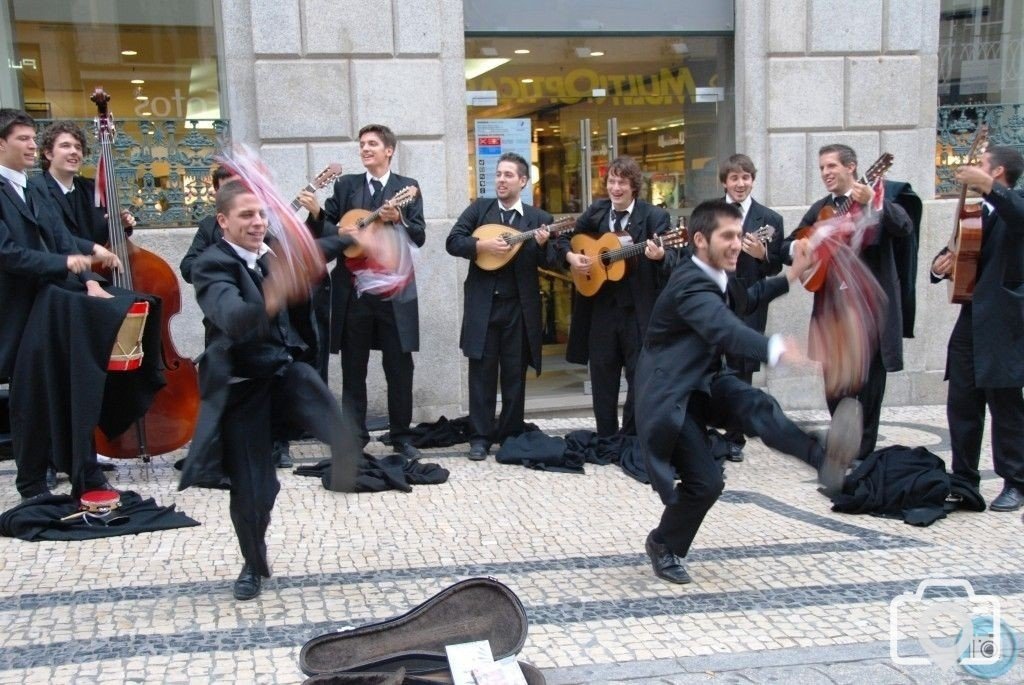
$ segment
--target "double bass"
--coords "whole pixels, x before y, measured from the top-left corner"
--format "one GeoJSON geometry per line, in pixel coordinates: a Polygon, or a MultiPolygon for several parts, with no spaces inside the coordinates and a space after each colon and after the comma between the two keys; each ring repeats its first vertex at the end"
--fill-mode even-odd
{"type": "Polygon", "coordinates": [[[115,131],[113,119],[108,110],[109,95],[101,88],[96,88],[91,98],[98,108],[97,127],[100,161],[98,165],[96,182],[106,205],[111,251],[118,256],[122,267],[110,272],[110,280],[118,287],[158,297],[161,301],[159,330],[161,335],[160,364],[167,384],[157,392],[148,411],[122,434],[110,439],[97,428],[95,435],[97,453],[116,458],[140,458],[147,463],[152,456],[167,453],[182,446],[191,439],[196,425],[200,399],[196,366],[190,358],[182,357],[173,343],[169,323],[171,318],[181,311],[181,296],[176,274],[161,257],[134,244],[128,237],[122,225],[114,175],[113,146],[115,131]]]}

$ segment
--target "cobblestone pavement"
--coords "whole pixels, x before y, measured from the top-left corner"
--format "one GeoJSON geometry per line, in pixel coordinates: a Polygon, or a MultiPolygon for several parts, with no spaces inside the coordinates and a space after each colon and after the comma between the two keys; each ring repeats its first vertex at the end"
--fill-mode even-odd
{"type": "MultiPolygon", "coordinates": [[[[812,470],[751,440],[743,463],[727,465],[726,493],[707,518],[688,561],[694,584],[674,587],[653,577],[642,543],[662,509],[654,492],[613,466],[587,466],[585,476],[467,461],[461,448],[429,450],[424,457],[452,471],[447,484],[414,487],[413,492],[345,495],[324,491],[317,480],[285,473],[268,540],[274,575],[257,601],[236,603],[229,593],[241,563],[228,515],[226,492],[196,489],[176,492],[175,454],[155,458],[151,465],[120,461],[113,484],[174,505],[202,523],[201,527],[75,543],[0,541],[0,683],[45,682],[217,682],[300,683],[298,647],[314,635],[400,614],[455,581],[472,576],[492,576],[512,587],[527,607],[531,631],[520,656],[543,669],[549,683],[916,683],[966,682],[970,676],[958,668],[895,665],[889,656],[890,600],[931,576],[968,579],[978,594],[995,595],[1007,624],[1024,630],[1024,571],[1021,567],[1022,520],[1019,513],[956,513],[926,529],[874,517],[835,514],[814,486],[812,470]]],[[[923,445],[949,460],[943,407],[901,407],[884,411],[881,444],[923,445]]],[[[17,504],[12,462],[0,464],[0,510],[17,504]]],[[[593,426],[588,417],[537,420],[549,434],[593,426]]],[[[305,464],[324,457],[321,445],[294,444],[293,457],[305,464]]],[[[922,655],[920,644],[901,628],[900,654],[922,655]]],[[[809,428],[825,425],[822,412],[793,412],[809,428]]],[[[989,470],[981,488],[990,501],[1002,485],[989,470]]],[[[1021,661],[995,682],[1024,682],[1021,661]]],[[[935,636],[956,632],[935,616],[935,636]]]]}

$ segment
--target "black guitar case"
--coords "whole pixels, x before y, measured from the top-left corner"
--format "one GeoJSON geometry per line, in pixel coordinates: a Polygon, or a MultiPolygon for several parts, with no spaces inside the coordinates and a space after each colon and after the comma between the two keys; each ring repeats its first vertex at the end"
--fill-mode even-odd
{"type": "MultiPolygon", "coordinates": [[[[518,653],[524,645],[528,627],[526,612],[520,600],[506,585],[489,578],[473,578],[456,583],[403,615],[350,630],[322,635],[309,640],[300,651],[299,664],[302,671],[309,676],[305,685],[421,685],[453,682],[445,650],[446,645],[488,640],[496,660],[518,653]]],[[[525,662],[519,662],[528,685],[546,685],[540,670],[525,662]]]]}

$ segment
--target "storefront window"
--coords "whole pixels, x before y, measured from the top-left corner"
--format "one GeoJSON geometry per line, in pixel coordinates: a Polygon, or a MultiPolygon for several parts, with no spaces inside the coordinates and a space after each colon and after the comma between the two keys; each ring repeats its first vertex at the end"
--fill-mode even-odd
{"type": "MultiPolygon", "coordinates": [[[[141,226],[192,225],[209,210],[209,174],[219,137],[227,131],[220,99],[214,0],[12,0],[8,5],[9,18],[0,28],[5,44],[14,46],[0,91],[4,106],[22,107],[43,126],[56,119],[75,119],[91,136],[96,109],[89,97],[100,86],[110,95],[110,110],[119,128],[115,147],[116,175],[122,200],[133,205],[141,226]]],[[[83,173],[92,176],[95,159],[95,145],[83,173]]]]}
{"type": "MultiPolygon", "coordinates": [[[[466,40],[467,108],[471,197],[493,195],[493,173],[498,155],[511,148],[532,162],[531,184],[524,193],[524,200],[557,216],[582,212],[593,199],[605,196],[605,172],[610,161],[618,155],[630,155],[639,162],[645,177],[641,198],[667,209],[676,223],[703,199],[722,195],[716,172],[720,161],[734,152],[733,36],[568,34],[561,36],[471,35],[466,40]]],[[[564,356],[572,304],[572,280],[563,272],[541,271],[545,372],[540,379],[530,379],[534,395],[583,393],[587,382],[586,368],[565,363],[564,356]]]]}
{"type": "Polygon", "coordinates": [[[1024,153],[1024,4],[1015,0],[942,0],[940,28],[936,166],[936,195],[954,197],[960,190],[953,177],[954,171],[965,159],[981,122],[989,123],[989,145],[1015,145],[1024,153]]]}
{"type": "Polygon", "coordinates": [[[733,153],[732,37],[574,35],[570,37],[471,37],[466,40],[467,105],[472,197],[487,193],[488,152],[497,152],[495,131],[481,125],[496,120],[521,120],[529,129],[529,158],[533,165],[532,203],[554,213],[580,212],[591,199],[604,195],[604,169],[615,155],[627,154],[636,158],[645,172],[644,199],[680,215],[702,199],[721,193],[715,175],[720,155],[733,153]]]}

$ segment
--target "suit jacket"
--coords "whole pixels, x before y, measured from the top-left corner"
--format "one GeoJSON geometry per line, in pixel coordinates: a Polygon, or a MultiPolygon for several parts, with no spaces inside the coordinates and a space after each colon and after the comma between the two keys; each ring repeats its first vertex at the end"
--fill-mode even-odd
{"type": "MultiPolygon", "coordinates": [[[[749,287],[758,281],[777,274],[781,271],[783,264],[781,246],[785,236],[783,219],[780,214],[753,200],[743,222],[743,233],[752,233],[765,226],[771,226],[775,230],[771,240],[767,245],[766,259],[762,261],[742,251],[738,258],[735,276],[744,287],[749,287]]],[[[764,332],[767,321],[768,302],[764,301],[759,307],[742,318],[747,325],[760,332],[764,332]]],[[[746,373],[755,373],[760,368],[758,361],[743,357],[729,359],[730,365],[738,371],[746,373]]]]}
{"type": "Polygon", "coordinates": [[[1019,388],[1024,386],[1024,255],[1024,194],[997,183],[985,198],[995,209],[983,222],[983,235],[976,282],[972,302],[961,305],[960,319],[970,315],[973,345],[975,386],[979,388],[1019,388]]]}
{"type": "Polygon", "coordinates": [[[78,195],[74,204],[49,172],[32,176],[28,183],[35,185],[56,204],[67,229],[76,237],[80,252],[91,255],[93,244],[105,245],[110,241],[105,208],[94,206],[95,185],[92,180],[77,176],[73,179],[73,193],[78,195]]]}
{"type": "MultiPolygon", "coordinates": [[[[656,298],[674,262],[668,255],[675,250],[666,250],[666,259],[661,262],[655,262],[641,256],[630,266],[625,279],[632,294],[642,340],[656,298]]],[[[587,364],[589,359],[589,338],[593,308],[593,298],[584,297],[574,292],[572,313],[566,359],[572,363],[587,364]]],[[[670,217],[666,211],[637,198],[627,229],[635,244],[670,230],[670,217]]],[[[595,235],[610,232],[611,199],[604,198],[596,201],[577,219],[575,232],[595,235]]],[[[565,257],[571,250],[570,235],[562,234],[556,239],[555,248],[559,264],[565,264],[565,257]]]]}
{"type": "MultiPolygon", "coordinates": [[[[676,474],[671,459],[687,410],[690,395],[695,392],[710,394],[712,381],[716,374],[723,372],[720,356],[727,354],[754,358],[762,362],[768,361],[768,338],[746,325],[730,308],[717,284],[690,259],[683,259],[674,270],[654,306],[647,329],[647,335],[637,363],[635,376],[636,420],[639,439],[653,487],[658,491],[665,504],[674,503],[676,474]]],[[[738,304],[741,312],[757,309],[764,303],[788,291],[788,282],[783,276],[758,281],[746,290],[746,302],[738,304]]],[[[735,279],[730,279],[730,295],[735,291],[735,279]]]]}
{"type": "MultiPolygon", "coordinates": [[[[901,274],[897,268],[894,249],[894,240],[912,235],[913,223],[906,211],[898,205],[886,199],[883,203],[878,229],[875,233],[873,242],[862,247],[860,257],[877,280],[888,300],[886,316],[880,331],[879,345],[884,367],[889,372],[903,370],[902,340],[904,331],[901,292],[901,278],[914,278],[914,274],[901,274]]],[[[823,206],[830,201],[830,194],[813,203],[800,222],[799,227],[814,225],[823,206]]],[[[781,245],[783,258],[790,264],[790,247],[795,237],[792,232],[781,245]]],[[[822,304],[820,291],[814,294],[814,312],[818,311],[822,304]]]]}
{"type": "Polygon", "coordinates": [[[179,269],[185,282],[192,284],[192,272],[195,261],[208,247],[220,241],[222,234],[222,230],[214,216],[207,216],[200,220],[196,233],[186,253],[180,262],[179,269]]]}
{"type": "Polygon", "coordinates": [[[195,484],[214,486],[220,481],[222,453],[220,422],[229,394],[231,377],[269,378],[292,362],[293,355],[304,348],[304,344],[291,326],[286,312],[282,311],[273,317],[267,316],[261,281],[226,241],[221,240],[203,252],[195,262],[192,269],[197,299],[207,324],[207,344],[200,365],[200,384],[201,400],[199,418],[183,471],[179,490],[195,484]]]}
{"type": "MultiPolygon", "coordinates": [[[[486,271],[475,264],[477,239],[472,236],[472,231],[482,225],[501,223],[497,198],[482,198],[475,201],[462,213],[447,237],[446,248],[449,254],[471,260],[464,286],[464,308],[459,347],[469,359],[482,359],[483,355],[493,295],[499,271],[486,271]]],[[[555,262],[553,243],[550,239],[542,248],[532,239],[522,244],[516,256],[501,270],[512,269],[514,273],[528,342],[530,364],[539,375],[541,370],[542,320],[538,267],[552,268],[555,262]]],[[[553,217],[548,213],[524,203],[518,231],[525,231],[553,222],[553,217]]]]}
{"type": "Polygon", "coordinates": [[[53,203],[32,183],[25,191],[32,199],[36,212],[34,217],[7,178],[0,176],[0,378],[10,378],[19,342],[38,290],[42,285],[72,277],[83,282],[102,279],[90,271],[74,277],[67,269],[67,255],[81,253],[74,238],[64,225],[53,203]]]}
{"type": "MultiPolygon", "coordinates": [[[[327,199],[319,219],[306,221],[315,234],[321,236],[332,234],[341,217],[351,209],[369,209],[371,200],[365,173],[344,175],[334,183],[332,196],[327,199]]],[[[355,292],[352,273],[348,268],[344,258],[339,258],[331,273],[332,309],[330,340],[330,352],[340,351],[348,305],[355,292]]],[[[418,303],[414,276],[401,296],[391,300],[402,350],[406,352],[417,351],[419,346],[418,303]]],[[[422,197],[418,194],[416,198],[402,209],[404,223],[402,227],[415,245],[420,248],[425,242],[425,226],[422,197]]],[[[416,180],[392,172],[384,191],[384,200],[391,198],[400,190],[409,185],[419,187],[416,180]]],[[[379,350],[379,345],[375,343],[373,347],[379,350]]]]}

